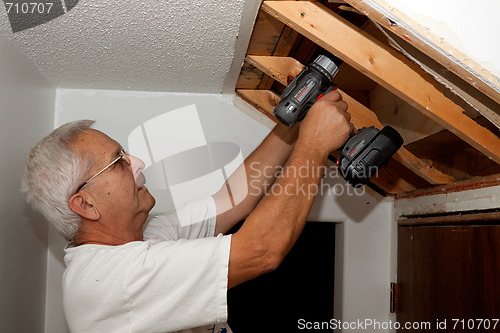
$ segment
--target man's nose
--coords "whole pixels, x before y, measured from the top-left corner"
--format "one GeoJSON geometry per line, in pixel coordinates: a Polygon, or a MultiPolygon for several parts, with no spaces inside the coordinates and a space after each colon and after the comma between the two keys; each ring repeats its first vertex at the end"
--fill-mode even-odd
{"type": "Polygon", "coordinates": [[[132,155],[128,155],[129,159],[130,159],[131,167],[134,177],[135,180],[137,180],[137,177],[141,174],[145,167],[145,166],[144,162],[140,159],[132,155]]]}

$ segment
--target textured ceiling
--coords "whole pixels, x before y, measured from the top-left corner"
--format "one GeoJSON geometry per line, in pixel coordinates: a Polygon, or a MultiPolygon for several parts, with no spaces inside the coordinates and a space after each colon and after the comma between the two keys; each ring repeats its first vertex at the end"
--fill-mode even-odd
{"type": "Polygon", "coordinates": [[[106,1],[81,0],[67,13],[41,25],[13,33],[5,10],[0,11],[0,29],[52,84],[64,88],[79,88],[211,93],[219,93],[230,85],[233,90],[248,41],[237,37],[242,34],[249,37],[260,0],[242,0],[224,1],[214,0],[126,1],[122,0],[106,1]]]}

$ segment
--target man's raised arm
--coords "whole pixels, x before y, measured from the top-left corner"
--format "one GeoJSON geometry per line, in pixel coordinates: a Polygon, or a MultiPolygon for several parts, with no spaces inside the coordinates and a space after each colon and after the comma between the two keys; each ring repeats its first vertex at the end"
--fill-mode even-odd
{"type": "Polygon", "coordinates": [[[278,123],[253,153],[246,158],[244,164],[239,167],[228,180],[222,189],[213,196],[216,203],[217,211],[217,222],[215,234],[225,233],[237,223],[250,214],[262,197],[268,190],[275,180],[277,175],[289,157],[297,138],[298,134],[299,124],[291,128],[279,123],[278,123]],[[228,188],[232,191],[230,195],[235,195],[235,192],[249,190],[244,199],[234,207],[226,194],[228,188]]]}
{"type": "Polygon", "coordinates": [[[300,189],[308,189],[318,185],[323,175],[324,167],[328,154],[341,146],[348,138],[353,129],[347,109],[347,105],[336,90],[326,95],[309,110],[308,114],[302,122],[298,138],[282,175],[273,185],[281,188],[265,196],[249,216],[239,231],[232,236],[229,264],[229,273],[228,287],[230,288],[250,279],[277,268],[300,234],[304,226],[316,193],[309,193],[300,189]],[[306,174],[297,172],[300,167],[312,168],[306,174]]]}

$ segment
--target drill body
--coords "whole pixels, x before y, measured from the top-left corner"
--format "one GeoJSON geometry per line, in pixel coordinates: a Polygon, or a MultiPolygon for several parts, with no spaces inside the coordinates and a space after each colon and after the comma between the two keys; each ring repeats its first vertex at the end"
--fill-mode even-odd
{"type": "Polygon", "coordinates": [[[332,80],[338,71],[338,68],[333,61],[324,56],[320,55],[317,59],[307,66],[305,66],[302,70],[287,87],[281,96],[280,102],[276,107],[273,112],[275,116],[279,121],[288,126],[292,126],[298,121],[300,122],[306,115],[311,106],[325,94],[329,92],[333,86],[332,80]]]}

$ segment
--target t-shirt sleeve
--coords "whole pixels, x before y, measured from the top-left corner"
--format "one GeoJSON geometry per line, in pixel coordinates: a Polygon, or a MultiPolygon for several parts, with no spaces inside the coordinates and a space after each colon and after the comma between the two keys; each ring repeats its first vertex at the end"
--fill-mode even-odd
{"type": "Polygon", "coordinates": [[[145,239],[159,238],[161,240],[193,239],[198,238],[214,236],[216,223],[216,206],[213,198],[210,196],[205,198],[184,204],[174,211],[170,213],[153,217],[149,219],[145,224],[143,231],[145,239]]]}
{"type": "Polygon", "coordinates": [[[219,236],[191,240],[185,239],[155,243],[149,246],[147,250],[139,252],[133,259],[125,283],[135,331],[164,331],[166,327],[171,331],[223,322],[227,321],[227,297],[228,265],[230,249],[231,236],[219,236]]]}

